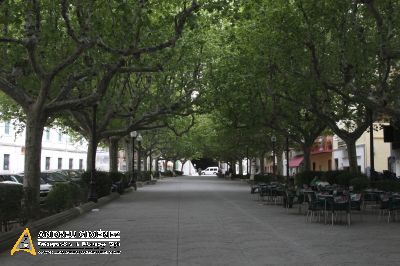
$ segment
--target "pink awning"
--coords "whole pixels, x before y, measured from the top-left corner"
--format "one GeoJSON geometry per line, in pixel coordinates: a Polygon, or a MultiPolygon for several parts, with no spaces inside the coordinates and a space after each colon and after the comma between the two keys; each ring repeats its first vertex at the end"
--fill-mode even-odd
{"type": "Polygon", "coordinates": [[[289,160],[289,166],[290,168],[294,168],[299,167],[303,160],[303,156],[297,156],[289,160]]]}

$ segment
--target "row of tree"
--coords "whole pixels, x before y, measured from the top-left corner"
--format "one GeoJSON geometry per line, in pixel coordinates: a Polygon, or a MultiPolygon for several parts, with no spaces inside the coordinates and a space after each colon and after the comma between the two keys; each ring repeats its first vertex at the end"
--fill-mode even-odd
{"type": "Polygon", "coordinates": [[[111,170],[116,170],[116,158],[120,140],[134,130],[147,130],[161,128],[169,128],[179,132],[190,126],[193,114],[198,110],[202,100],[201,72],[206,60],[201,49],[205,41],[201,30],[203,17],[212,15],[222,4],[217,1],[206,2],[181,0],[155,1],[140,0],[112,1],[94,1],[62,0],[58,1],[38,0],[21,1],[5,0],[0,2],[0,69],[1,111],[3,118],[18,118],[26,128],[24,179],[25,196],[29,213],[33,214],[38,207],[39,197],[41,145],[44,128],[55,124],[66,127],[89,141],[87,170],[91,170],[92,152],[103,141],[110,146],[111,170]]]}
{"type": "Polygon", "coordinates": [[[215,59],[205,73],[205,77],[212,90],[209,98],[214,120],[213,124],[218,133],[215,140],[214,156],[228,162],[240,160],[246,156],[248,148],[250,157],[263,158],[272,148],[271,136],[275,135],[277,139],[276,146],[282,152],[286,137],[290,138],[291,146],[303,150],[306,169],[310,169],[310,150],[317,136],[333,132],[346,143],[349,157],[350,171],[357,172],[356,140],[368,129],[371,122],[397,120],[399,116],[400,82],[400,41],[399,37],[400,21],[400,1],[392,0],[359,0],[345,1],[313,0],[309,1],[299,0],[287,1],[259,0],[236,3],[239,7],[221,20],[219,27],[212,27],[208,34],[214,38],[213,47],[213,55],[215,59]]]}

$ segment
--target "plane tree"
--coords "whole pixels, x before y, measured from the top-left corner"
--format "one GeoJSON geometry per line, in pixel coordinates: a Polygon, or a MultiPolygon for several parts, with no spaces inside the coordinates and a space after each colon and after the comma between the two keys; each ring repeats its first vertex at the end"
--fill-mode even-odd
{"type": "Polygon", "coordinates": [[[147,1],[130,1],[101,3],[63,0],[59,2],[30,0],[21,2],[0,1],[0,15],[2,19],[2,33],[0,37],[0,89],[17,103],[22,109],[25,115],[26,133],[25,174],[24,185],[29,213],[33,215],[38,207],[41,143],[44,127],[50,118],[68,109],[79,109],[94,105],[106,92],[113,77],[121,73],[152,71],[160,67],[146,64],[145,58],[160,50],[173,46],[181,36],[187,19],[200,7],[195,1],[183,8],[178,1],[165,1],[157,8],[154,3],[147,3],[147,1]]]}

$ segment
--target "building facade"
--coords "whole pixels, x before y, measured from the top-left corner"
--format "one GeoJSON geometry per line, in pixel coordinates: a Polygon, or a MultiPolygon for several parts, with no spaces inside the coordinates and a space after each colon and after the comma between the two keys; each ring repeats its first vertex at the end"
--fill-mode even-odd
{"type": "MultiPolygon", "coordinates": [[[[375,171],[380,172],[384,171],[389,170],[389,161],[392,154],[391,147],[390,143],[384,143],[383,129],[382,128],[383,124],[375,123],[374,128],[380,129],[374,132],[373,136],[374,150],[374,161],[375,171]]],[[[371,159],[370,152],[371,148],[370,143],[370,135],[369,131],[365,131],[361,137],[357,140],[356,145],[357,161],[359,169],[362,173],[369,175],[370,171],[371,159]]],[[[349,168],[349,163],[346,145],[339,137],[335,135],[333,139],[333,170],[343,170],[349,168]]]]}
{"type": "MultiPolygon", "coordinates": [[[[41,161],[41,171],[60,169],[86,169],[87,151],[87,142],[83,140],[75,140],[61,130],[56,128],[46,128],[43,134],[41,161]]],[[[25,130],[19,130],[18,127],[14,126],[13,121],[0,121],[0,173],[20,173],[24,171],[25,147],[25,130]]]]}

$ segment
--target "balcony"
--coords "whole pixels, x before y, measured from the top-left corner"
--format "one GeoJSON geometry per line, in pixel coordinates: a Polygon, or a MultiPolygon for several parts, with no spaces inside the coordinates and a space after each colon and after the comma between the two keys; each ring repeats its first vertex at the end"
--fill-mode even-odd
{"type": "Polygon", "coordinates": [[[327,153],[331,153],[332,151],[332,137],[330,136],[326,136],[324,137],[320,137],[315,141],[313,146],[311,149],[311,154],[327,153]]]}

